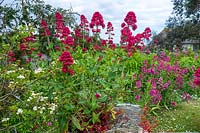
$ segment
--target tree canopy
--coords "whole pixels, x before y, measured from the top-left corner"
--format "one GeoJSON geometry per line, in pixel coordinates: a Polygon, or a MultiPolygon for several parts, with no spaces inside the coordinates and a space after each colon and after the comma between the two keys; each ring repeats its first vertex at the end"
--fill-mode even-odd
{"type": "Polygon", "coordinates": [[[33,27],[37,27],[42,19],[47,21],[48,23],[53,24],[55,20],[54,19],[55,12],[59,11],[60,12],[62,13],[66,23],[65,24],[71,27],[73,27],[75,24],[75,16],[73,15],[78,14],[73,12],[72,7],[71,9],[55,8],[48,4],[45,4],[45,2],[41,0],[13,0],[12,4],[6,4],[4,0],[2,0],[0,3],[0,21],[2,22],[0,26],[0,31],[2,32],[6,32],[11,31],[17,27],[21,25],[32,25],[33,27]]]}
{"type": "Polygon", "coordinates": [[[187,39],[192,39],[199,40],[200,38],[200,0],[172,0],[173,4],[173,10],[170,17],[169,18],[166,22],[166,27],[168,30],[164,32],[165,36],[159,35],[155,36],[154,39],[157,39],[159,44],[161,48],[166,48],[170,50],[171,50],[175,47],[177,47],[180,49],[182,48],[182,44],[181,42],[187,39]]]}

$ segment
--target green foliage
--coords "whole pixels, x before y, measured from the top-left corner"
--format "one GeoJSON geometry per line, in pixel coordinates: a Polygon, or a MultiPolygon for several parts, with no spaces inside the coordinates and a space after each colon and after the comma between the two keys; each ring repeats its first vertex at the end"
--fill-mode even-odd
{"type": "Polygon", "coordinates": [[[0,30],[7,33],[9,31],[11,35],[14,29],[16,29],[16,27],[23,25],[31,25],[35,28],[37,28],[38,27],[40,23],[38,20],[42,20],[43,19],[51,23],[51,24],[55,21],[54,16],[54,15],[56,11],[60,11],[63,15],[64,13],[64,20],[67,20],[65,24],[71,27],[74,27],[76,23],[75,21],[75,17],[74,15],[79,13],[74,13],[73,14],[72,9],[68,9],[68,10],[60,8],[55,8],[50,5],[46,4],[45,4],[43,0],[33,0],[29,1],[21,0],[23,1],[15,0],[14,0],[11,6],[3,3],[3,4],[0,5],[0,12],[2,13],[2,17],[0,20],[4,23],[0,26],[0,30]]]}

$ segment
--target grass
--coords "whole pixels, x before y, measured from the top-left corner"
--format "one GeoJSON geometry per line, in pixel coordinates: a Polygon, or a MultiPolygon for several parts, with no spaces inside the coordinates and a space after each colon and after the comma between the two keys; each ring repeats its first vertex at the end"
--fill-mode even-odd
{"type": "Polygon", "coordinates": [[[159,132],[163,131],[166,132],[200,132],[200,99],[193,101],[185,102],[178,104],[176,108],[172,110],[169,110],[163,111],[159,113],[158,114],[157,118],[159,122],[159,124],[155,130],[156,132],[160,131],[159,132]]]}

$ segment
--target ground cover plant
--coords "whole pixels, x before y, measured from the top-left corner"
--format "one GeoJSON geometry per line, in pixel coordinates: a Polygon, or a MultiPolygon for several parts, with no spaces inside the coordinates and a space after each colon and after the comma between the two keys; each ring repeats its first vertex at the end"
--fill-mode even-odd
{"type": "Polygon", "coordinates": [[[166,110],[162,112],[158,115],[157,119],[159,119],[159,123],[157,127],[156,128],[155,132],[161,131],[176,132],[195,132],[200,131],[199,124],[199,118],[200,113],[199,108],[199,100],[195,100],[195,101],[184,102],[177,105],[177,107],[171,110],[166,110]]]}
{"type": "MultiPolygon", "coordinates": [[[[56,11],[54,29],[51,29],[46,20],[42,20],[38,32],[35,31],[31,25],[29,27],[22,25],[17,29],[18,33],[14,32],[12,36],[1,37],[0,62],[1,60],[0,73],[0,102],[1,132],[56,132],[77,131],[81,132],[94,131],[98,132],[105,131],[111,128],[110,120],[112,121],[117,113],[112,108],[118,103],[130,103],[139,104],[146,111],[144,115],[151,113],[157,114],[155,110],[172,108],[178,103],[189,100],[194,97],[199,97],[200,74],[200,59],[198,55],[191,51],[181,52],[179,51],[171,52],[163,50],[159,53],[149,53],[149,49],[145,48],[143,41],[150,38],[151,34],[151,29],[147,27],[144,32],[134,35],[131,33],[137,29],[135,12],[129,11],[121,25],[121,40],[120,45],[114,44],[113,40],[114,32],[114,28],[110,21],[106,25],[100,12],[94,13],[90,23],[84,15],[80,15],[80,23],[73,30],[65,25],[62,14],[56,11]],[[107,32],[108,38],[103,40],[100,36],[101,28],[107,28],[107,32]]],[[[144,124],[149,121],[147,117],[139,123],[147,131],[152,131],[153,126],[144,124]]]]}

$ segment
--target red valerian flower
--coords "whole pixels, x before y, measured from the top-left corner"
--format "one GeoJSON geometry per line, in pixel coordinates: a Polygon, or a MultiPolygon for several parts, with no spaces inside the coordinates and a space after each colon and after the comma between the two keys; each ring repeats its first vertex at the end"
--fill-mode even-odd
{"type": "Polygon", "coordinates": [[[90,28],[94,29],[92,31],[97,33],[101,32],[100,31],[99,27],[102,26],[100,27],[105,28],[105,26],[104,22],[103,17],[100,13],[101,12],[95,12],[92,17],[90,25],[90,28]],[[95,27],[97,28],[94,28],[95,27]]]}
{"type": "Polygon", "coordinates": [[[50,31],[47,24],[45,20],[43,20],[42,19],[41,24],[42,29],[43,27],[44,33],[41,33],[45,36],[50,36],[50,31]]]}
{"type": "Polygon", "coordinates": [[[68,27],[63,27],[62,30],[62,37],[67,37],[70,33],[70,31],[68,27]]]}
{"type": "Polygon", "coordinates": [[[196,78],[197,77],[200,77],[200,68],[198,68],[195,73],[196,78]]]}
{"type": "Polygon", "coordinates": [[[182,96],[182,99],[188,101],[190,98],[191,100],[191,97],[189,93],[185,92],[184,92],[182,96]]]}
{"type": "Polygon", "coordinates": [[[102,96],[101,95],[100,93],[96,93],[95,95],[96,99],[98,99],[102,96]]]}
{"type": "Polygon", "coordinates": [[[64,51],[59,58],[59,61],[63,63],[65,65],[72,65],[73,63],[73,58],[72,58],[70,53],[66,51],[64,51]]]}
{"type": "Polygon", "coordinates": [[[26,42],[35,42],[35,37],[31,31],[30,35],[31,34],[30,36],[26,37],[23,39],[25,43],[26,42]]]}
{"type": "Polygon", "coordinates": [[[136,80],[136,88],[140,88],[142,86],[141,81],[142,80],[138,80],[137,82],[136,80]]]}
{"type": "Polygon", "coordinates": [[[101,42],[102,45],[105,46],[106,46],[106,40],[102,39],[101,42]]]}
{"type": "Polygon", "coordinates": [[[76,29],[74,30],[75,34],[75,37],[82,37],[80,30],[81,29],[76,29]]]}
{"type": "Polygon", "coordinates": [[[56,28],[58,33],[61,33],[62,31],[65,26],[64,22],[63,17],[60,12],[56,12],[55,14],[56,20],[56,28]]]}
{"type": "Polygon", "coordinates": [[[151,30],[148,26],[143,33],[143,35],[145,39],[149,39],[149,38],[151,35],[151,30]]]}
{"type": "Polygon", "coordinates": [[[108,22],[107,25],[107,32],[104,34],[108,34],[108,41],[107,39],[108,43],[108,44],[112,44],[113,42],[113,37],[112,36],[116,35],[113,33],[114,29],[114,27],[113,27],[111,22],[108,22]]]}
{"type": "Polygon", "coordinates": [[[87,48],[82,48],[82,51],[85,52],[87,51],[87,48]]]}
{"type": "Polygon", "coordinates": [[[87,19],[84,15],[81,15],[80,17],[81,23],[79,24],[79,28],[80,27],[82,31],[89,31],[89,23],[87,19]]]}
{"type": "Polygon", "coordinates": [[[127,24],[127,25],[131,26],[137,22],[135,13],[133,11],[129,11],[124,20],[127,24]]]}
{"type": "Polygon", "coordinates": [[[16,58],[14,57],[15,55],[13,51],[9,51],[7,54],[8,61],[11,62],[16,61],[16,58]]]}
{"type": "Polygon", "coordinates": [[[93,46],[94,50],[101,50],[101,47],[98,45],[96,44],[93,46]]]}
{"type": "Polygon", "coordinates": [[[114,44],[110,44],[109,47],[110,49],[114,50],[116,47],[116,45],[114,44]]]}
{"type": "Polygon", "coordinates": [[[200,86],[200,78],[196,77],[193,82],[195,85],[200,86]]]}
{"type": "Polygon", "coordinates": [[[70,53],[66,51],[62,52],[62,53],[59,58],[59,61],[62,62],[63,66],[62,68],[62,72],[66,73],[67,72],[71,75],[75,74],[74,73],[74,71],[73,70],[68,68],[70,66],[74,63],[74,61],[70,53]]]}
{"type": "Polygon", "coordinates": [[[42,53],[38,53],[37,55],[40,59],[43,55],[42,53]]]}
{"type": "Polygon", "coordinates": [[[121,24],[121,28],[124,28],[126,25],[124,22],[121,24]]]}
{"type": "Polygon", "coordinates": [[[178,104],[174,101],[171,101],[171,106],[175,106],[174,107],[178,104]]]}
{"type": "Polygon", "coordinates": [[[193,83],[198,86],[200,86],[200,68],[199,68],[195,71],[194,75],[194,79],[193,83]]]}
{"type": "Polygon", "coordinates": [[[20,44],[20,49],[21,51],[25,51],[26,50],[26,46],[24,44],[20,44]]]}
{"type": "Polygon", "coordinates": [[[72,36],[69,36],[65,39],[61,41],[65,44],[69,44],[67,45],[72,46],[74,45],[74,40],[72,36]]]}
{"type": "Polygon", "coordinates": [[[138,101],[140,100],[141,96],[137,94],[135,97],[135,100],[138,101]]]}

